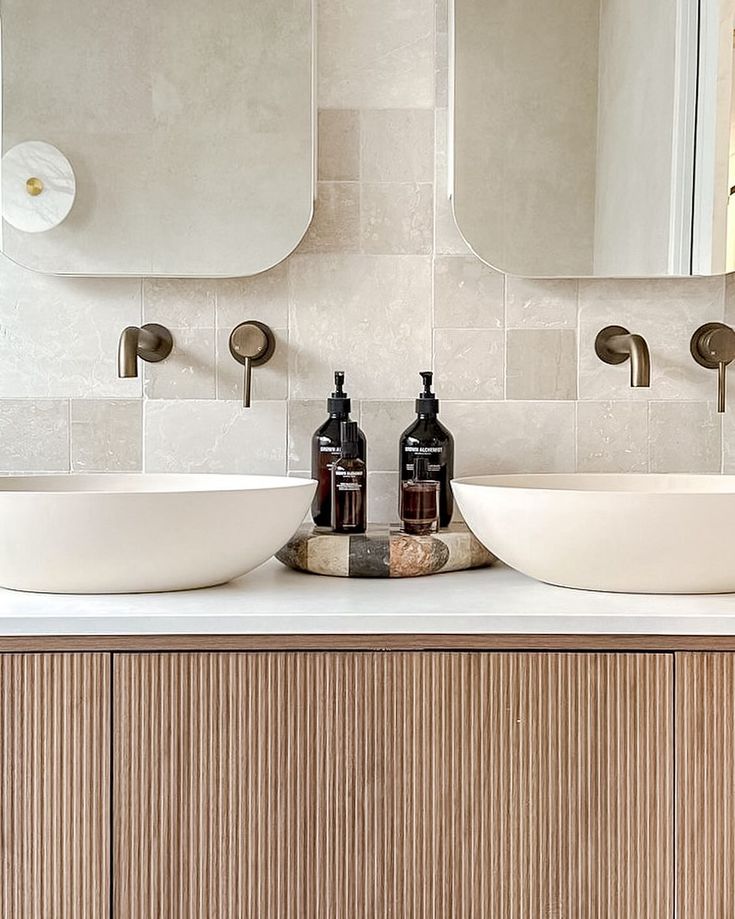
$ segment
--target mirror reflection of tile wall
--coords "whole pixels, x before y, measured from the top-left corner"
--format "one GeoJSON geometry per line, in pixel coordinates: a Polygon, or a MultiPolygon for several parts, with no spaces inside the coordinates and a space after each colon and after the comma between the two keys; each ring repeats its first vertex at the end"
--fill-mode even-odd
{"type": "Polygon", "coordinates": [[[320,1],[320,102],[319,202],[313,227],[296,253],[273,271],[251,279],[218,281],[63,279],[41,276],[0,260],[0,468],[3,472],[129,470],[307,473],[309,437],[323,416],[333,368],[345,368],[369,443],[371,516],[383,520],[395,517],[397,437],[411,419],[419,371],[434,363],[444,420],[457,437],[457,474],[520,471],[735,471],[735,415],[716,416],[712,375],[696,366],[689,355],[689,335],[704,320],[735,321],[735,288],[723,278],[651,281],[524,281],[491,271],[468,252],[452,222],[446,196],[447,22],[445,5],[430,0],[320,1]],[[228,331],[245,318],[258,318],[276,328],[280,346],[273,361],[255,375],[255,409],[245,413],[238,400],[239,371],[226,350],[228,331]],[[116,380],[115,349],[121,327],[144,320],[167,323],[180,346],[164,364],[146,366],[144,382],[116,380]],[[626,367],[603,366],[592,357],[597,329],[613,321],[634,327],[648,338],[654,359],[651,390],[631,391],[626,367]]]}

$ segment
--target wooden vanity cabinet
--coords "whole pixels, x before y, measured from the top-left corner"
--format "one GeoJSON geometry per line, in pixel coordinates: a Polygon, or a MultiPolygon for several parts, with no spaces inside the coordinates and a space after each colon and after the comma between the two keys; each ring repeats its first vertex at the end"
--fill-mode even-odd
{"type": "Polygon", "coordinates": [[[735,917],[735,654],[731,650],[679,652],[371,651],[11,652],[0,641],[0,919],[485,919],[660,919],[724,919],[735,917]]]}
{"type": "Polygon", "coordinates": [[[0,654],[0,918],[5,919],[105,919],[109,918],[110,728],[110,654],[0,654]]]}
{"type": "Polygon", "coordinates": [[[241,919],[534,919],[538,917],[653,919],[673,916],[674,866],[673,785],[673,655],[663,654],[396,652],[122,653],[114,657],[114,774],[113,915],[130,919],[241,919]]]}
{"type": "Polygon", "coordinates": [[[728,919],[735,916],[735,654],[722,652],[694,652],[676,654],[677,771],[678,901],[678,919],[728,919]]]}

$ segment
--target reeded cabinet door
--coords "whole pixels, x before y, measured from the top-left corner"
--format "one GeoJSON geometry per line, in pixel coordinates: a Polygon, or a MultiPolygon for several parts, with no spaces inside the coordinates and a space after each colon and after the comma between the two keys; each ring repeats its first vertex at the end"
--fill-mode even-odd
{"type": "Polygon", "coordinates": [[[735,654],[722,652],[695,652],[676,654],[677,736],[678,919],[731,919],[735,914],[735,654]]]}
{"type": "Polygon", "coordinates": [[[219,653],[120,655],[115,657],[114,818],[114,899],[117,915],[126,919],[387,919],[671,919],[673,904],[673,726],[672,656],[651,654],[391,653],[219,653]]]}
{"type": "Polygon", "coordinates": [[[0,654],[0,916],[4,919],[107,919],[109,915],[109,829],[110,671],[109,654],[43,654],[0,654]]]}

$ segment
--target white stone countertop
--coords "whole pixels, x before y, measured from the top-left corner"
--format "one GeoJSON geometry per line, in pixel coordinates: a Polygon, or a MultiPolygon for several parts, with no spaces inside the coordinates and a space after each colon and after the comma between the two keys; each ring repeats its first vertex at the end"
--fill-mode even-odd
{"type": "Polygon", "coordinates": [[[164,594],[73,596],[32,594],[0,590],[0,637],[21,636],[249,635],[476,634],[735,636],[735,595],[700,596],[625,595],[577,591],[541,584],[500,565],[491,568],[402,580],[373,580],[330,578],[293,572],[274,560],[232,584],[210,589],[164,594]]]}

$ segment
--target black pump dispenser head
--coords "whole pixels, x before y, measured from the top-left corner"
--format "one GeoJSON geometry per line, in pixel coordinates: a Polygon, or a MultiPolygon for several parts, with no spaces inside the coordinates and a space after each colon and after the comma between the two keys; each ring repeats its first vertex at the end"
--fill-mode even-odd
{"type": "Polygon", "coordinates": [[[344,387],[345,375],[344,371],[335,371],[334,375],[335,385],[335,390],[327,401],[328,410],[330,414],[348,415],[351,411],[351,400],[344,391],[344,387]]]}
{"type": "Polygon", "coordinates": [[[341,424],[341,456],[347,458],[356,458],[359,454],[359,435],[357,422],[351,421],[343,421],[341,424]]]}
{"type": "Polygon", "coordinates": [[[415,404],[415,409],[418,414],[425,415],[437,415],[439,411],[439,402],[432,390],[433,373],[430,370],[419,373],[423,380],[423,391],[419,396],[415,404]]]}
{"type": "Polygon", "coordinates": [[[423,454],[416,454],[414,458],[414,466],[413,481],[426,481],[430,479],[429,470],[429,461],[427,456],[423,454]]]}

